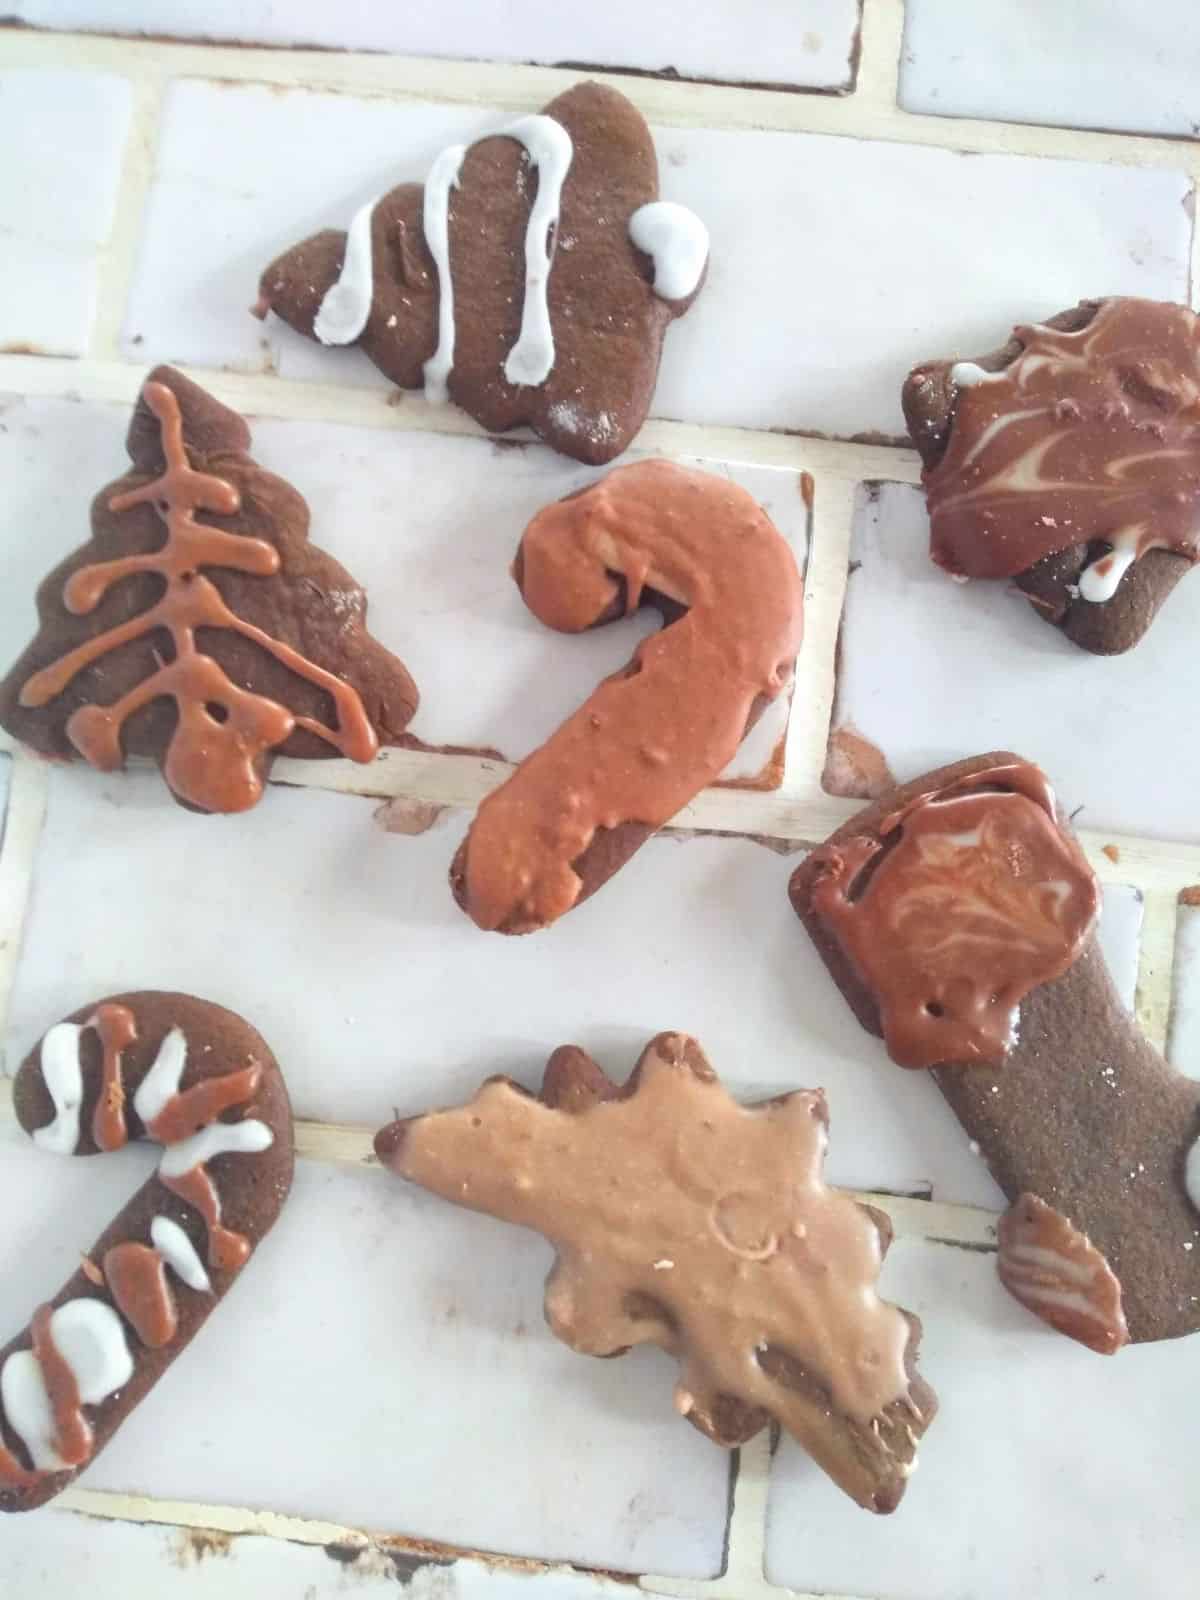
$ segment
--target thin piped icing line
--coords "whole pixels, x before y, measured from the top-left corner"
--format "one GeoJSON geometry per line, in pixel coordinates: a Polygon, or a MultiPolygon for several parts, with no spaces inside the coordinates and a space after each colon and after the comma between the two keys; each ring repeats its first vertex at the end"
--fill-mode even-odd
{"type": "Polygon", "coordinates": [[[47,1337],[52,1357],[73,1377],[76,1394],[65,1401],[53,1402],[43,1360],[31,1349],[10,1354],[0,1374],[0,1396],[8,1423],[21,1438],[37,1471],[56,1472],[78,1464],[60,1453],[65,1411],[76,1425],[86,1428],[79,1413],[80,1404],[96,1405],[124,1386],[134,1374],[133,1360],[120,1316],[107,1302],[89,1297],[67,1301],[48,1317],[47,1337]]]}
{"type": "MultiPolygon", "coordinates": [[[[552,117],[537,113],[483,137],[507,137],[522,143],[538,175],[538,192],[527,223],[525,243],[525,289],[520,332],[505,361],[504,375],[511,384],[539,387],[553,370],[555,351],[547,294],[557,234],[562,188],[573,158],[573,145],[567,129],[552,117]]],[[[436,158],[426,180],[423,201],[423,231],[439,277],[438,345],[424,367],[426,400],[437,405],[447,400],[447,382],[453,369],[456,331],[449,239],[449,192],[456,187],[469,144],[447,146],[436,158]]],[[[359,210],[351,222],[340,276],[322,298],[313,331],[322,344],[345,345],[360,337],[367,324],[374,295],[372,220],[380,195],[359,210]]]]}

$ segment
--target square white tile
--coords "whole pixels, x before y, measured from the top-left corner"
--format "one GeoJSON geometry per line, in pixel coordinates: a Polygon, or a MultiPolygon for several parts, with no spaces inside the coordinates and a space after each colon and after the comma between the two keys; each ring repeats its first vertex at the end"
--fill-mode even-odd
{"type": "Polygon", "coordinates": [[[999,1284],[993,1255],[916,1241],[900,1241],[884,1263],[883,1291],[924,1319],[921,1370],[939,1394],[940,1411],[922,1441],[920,1469],[891,1517],[868,1517],[831,1487],[795,1446],[785,1440],[772,1471],[767,1547],[768,1578],[803,1590],[904,1600],[1010,1600],[1017,1596],[1094,1600],[1100,1595],[1182,1596],[1194,1591],[1196,1555],[1195,1443],[1200,1424],[1194,1340],[1131,1347],[1104,1359],[1045,1327],[1015,1302],[999,1284]]]}
{"type": "MultiPolygon", "coordinates": [[[[517,760],[544,741],[604,677],[628,660],[637,642],[660,625],[657,614],[645,611],[616,624],[567,638],[544,627],[525,606],[508,570],[524,527],[539,508],[600,475],[537,445],[508,448],[485,440],[251,418],[255,459],[293,484],[310,504],[312,540],[340,560],[368,592],[370,630],[403,660],[418,684],[422,704],[409,731],[430,744],[492,749],[517,760]]],[[[0,517],[0,546],[7,580],[0,595],[0,650],[10,660],[33,633],[36,584],[55,563],[88,538],[91,497],[129,465],[123,442],[130,407],[0,395],[0,474],[9,489],[0,517]]],[[[697,464],[740,483],[763,504],[793,548],[802,572],[807,558],[808,516],[796,472],[714,460],[697,464]]],[[[786,734],[790,699],[785,693],[762,716],[727,770],[730,777],[770,782],[774,752],[786,734]]]]}
{"type": "Polygon", "coordinates": [[[751,28],[738,0],[697,0],[689,9],[686,29],[671,8],[647,8],[636,0],[612,0],[598,8],[565,7],[553,0],[507,0],[503,6],[480,6],[472,0],[413,0],[401,6],[382,6],[369,0],[346,0],[333,11],[319,0],[295,0],[283,9],[269,0],[176,0],[167,13],[152,0],[15,0],[15,16],[40,26],[160,33],[186,37],[556,65],[564,60],[617,70],[629,68],[694,78],[842,90],[850,85],[860,0],[806,0],[799,8],[788,0],[756,0],[751,28]]]}
{"type": "MultiPolygon", "coordinates": [[[[668,334],[653,413],[686,421],[847,434],[902,434],[899,389],[909,366],[930,355],[992,347],[1016,321],[1046,315],[1096,291],[1182,299],[1187,293],[1190,182],[1183,173],[945,151],[804,134],[659,128],[656,135],[664,197],[689,205],[705,218],[713,240],[709,278],[697,305],[668,334]]],[[[139,261],[125,323],[125,352],[137,360],[178,360],[343,383],[385,383],[360,351],[320,349],[272,318],[262,325],[248,315],[261,271],[280,251],[322,227],[346,226],[358,204],[403,179],[422,180],[438,148],[502,125],[502,115],[484,110],[189,81],[169,88],[139,261]]]]}
{"type": "Polygon", "coordinates": [[[74,357],[85,354],[95,313],[99,259],[109,237],[131,112],[132,93],[129,81],[114,75],[71,70],[7,69],[0,72],[0,144],[8,153],[0,165],[0,215],[4,220],[4,242],[0,254],[0,349],[74,357]]]}
{"type": "Polygon", "coordinates": [[[907,110],[956,117],[964,116],[1155,134],[1196,136],[1200,131],[1195,85],[1200,66],[1200,14],[1190,0],[1159,0],[1149,8],[1139,0],[1108,0],[1100,7],[1087,0],[974,0],[907,0],[899,101],[907,110]]]}
{"type": "Polygon", "coordinates": [[[1081,651],[1039,618],[1005,581],[955,583],[928,556],[928,523],[922,492],[913,486],[885,484],[861,493],[852,546],[853,568],[847,588],[834,725],[848,724],[880,749],[899,781],[949,761],[996,748],[1012,749],[1043,766],[1081,827],[1197,842],[1200,823],[1192,798],[1200,781],[1200,746],[1178,734],[1189,723],[1200,676],[1194,645],[1200,583],[1185,577],[1137,648],[1125,655],[1103,658],[1081,651]]]}

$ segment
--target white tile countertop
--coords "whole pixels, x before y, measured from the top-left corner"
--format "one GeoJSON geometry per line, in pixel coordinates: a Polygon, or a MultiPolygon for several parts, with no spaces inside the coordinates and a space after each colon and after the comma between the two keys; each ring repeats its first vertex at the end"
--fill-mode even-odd
{"type": "Polygon", "coordinates": [[[0,37],[0,134],[20,158],[0,165],[0,655],[9,660],[30,636],[36,582],[87,535],[91,495],[122,472],[129,407],[150,364],[172,361],[250,419],[255,457],[309,500],[313,536],[367,588],[370,630],[409,665],[423,698],[411,731],[431,749],[385,751],[374,764],[279,762],[262,805],[241,817],[199,818],[173,804],[155,772],[50,768],[0,736],[0,1277],[11,1330],[59,1283],[151,1163],[148,1151],[56,1164],[16,1128],[6,1078],[49,1025],[86,1001],[126,987],[180,987],[242,1011],[279,1054],[298,1117],[296,1189],[243,1284],[81,1480],[40,1513],[0,1519],[0,1596],[50,1600],[84,1586],[99,1600],[411,1594],[425,1600],[611,1600],[636,1588],[693,1600],[993,1600],[1190,1594],[1200,1558],[1196,1340],[1133,1348],[1106,1362],[1046,1331],[998,1287],[994,1253],[1000,1194],[928,1076],[898,1071],[852,1018],[789,907],[785,885],[802,851],[847,818],[884,760],[898,780],[963,754],[1007,744],[1046,764],[1104,886],[1101,943],[1123,1000],[1180,1069],[1200,1077],[1200,912],[1178,896],[1200,884],[1190,653],[1200,578],[1185,579],[1138,650],[1110,661],[1075,652],[999,584],[955,585],[930,565],[915,455],[900,446],[899,384],[913,360],[991,348],[1013,325],[1102,292],[1198,301],[1194,230],[1196,25],[1189,9],[878,0],[698,0],[686,16],[620,1],[584,13],[542,0],[385,6],[126,0],[12,0],[0,37]],[[741,750],[729,784],[710,787],[588,904],[530,940],[481,935],[451,902],[446,871],[475,805],[654,625],[645,615],[580,638],[554,636],[527,613],[506,570],[528,517],[595,474],[520,436],[497,445],[462,414],[395,392],[357,351],[321,349],[248,311],[268,260],[396,181],[423,178],[438,149],[541,106],[581,76],[575,61],[630,95],[654,129],[663,193],[706,217],[714,246],[706,291],[669,334],[650,420],[634,447],[726,473],[766,505],[805,570],[806,624],[793,697],[741,750]],[[924,1319],[922,1370],[941,1397],[916,1478],[894,1517],[859,1512],[788,1442],[723,1453],[677,1419],[670,1360],[646,1349],[607,1363],[574,1356],[543,1327],[544,1243],[396,1182],[371,1159],[370,1133],[391,1116],[462,1098],[492,1071],[533,1084],[551,1048],[574,1040],[620,1078],[653,1032],[690,1030],[743,1098],[822,1084],[831,1108],[830,1179],[874,1196],[897,1230],[882,1289],[924,1319]]]}

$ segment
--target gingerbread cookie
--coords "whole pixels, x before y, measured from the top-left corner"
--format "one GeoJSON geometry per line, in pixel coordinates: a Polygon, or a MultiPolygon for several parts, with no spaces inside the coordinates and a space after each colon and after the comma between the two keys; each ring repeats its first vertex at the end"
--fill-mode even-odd
{"type": "Polygon", "coordinates": [[[1098,886],[1040,771],[1011,753],[996,753],[957,763],[894,789],[847,823],[801,864],[790,881],[791,903],[857,1017],[901,1066],[928,1069],[1014,1207],[1000,1227],[1002,1281],[1033,1311],[1093,1348],[1112,1351],[1129,1339],[1143,1341],[1186,1335],[1200,1328],[1200,1185],[1193,1174],[1200,1129],[1200,1084],[1175,1073],[1146,1041],[1116,995],[1095,938],[1098,886]]]}
{"type": "Polygon", "coordinates": [[[738,1446],[775,1419],[858,1504],[879,1512],[894,1510],[916,1465],[917,1443],[936,1413],[936,1396],[916,1371],[920,1320],[878,1298],[875,1282],[892,1233],[886,1216],[826,1187],[822,1175],[829,1117],[822,1091],[796,1091],[754,1106],[741,1106],[727,1094],[694,1038],[666,1032],[650,1041],[626,1084],[618,1088],[582,1050],[569,1045],[551,1055],[538,1098],[505,1077],[492,1078],[466,1106],[392,1123],[376,1135],[376,1151],[392,1171],[456,1203],[541,1232],[558,1253],[546,1286],[545,1315],[554,1334],[580,1353],[614,1357],[641,1343],[656,1343],[679,1359],[676,1408],[719,1445],[738,1446]]]}
{"type": "Polygon", "coordinates": [[[404,666],[365,631],[366,596],[337,562],[308,542],[308,506],[291,487],[249,459],[250,434],[243,420],[171,368],[152,371],[142,390],[126,440],[134,471],[99,492],[92,506],[93,540],[61,563],[38,588],[39,633],[0,685],[0,722],[12,735],[52,758],[82,757],[103,771],[119,769],[127,756],[153,757],[179,803],[202,812],[237,812],[259,801],[271,761],[279,754],[310,759],[341,754],[364,763],[400,735],[416,709],[417,692],[404,666]]]}
{"type": "Polygon", "coordinates": [[[164,1145],[158,1170],[106,1229],[63,1288],[0,1353],[0,1511],[32,1510],[60,1492],[86,1467],[203,1324],[279,1214],[292,1182],[292,1122],[286,1087],[276,1062],[258,1033],[233,1012],[186,995],[162,992],[120,994],[82,1009],[49,1030],[14,1078],[17,1118],[41,1148],[64,1156],[112,1150],[145,1136],[164,1145]]]}
{"type": "Polygon", "coordinates": [[[1128,298],[1085,301],[1043,324],[1017,327],[1006,347],[972,361],[922,363],[908,376],[902,399],[909,430],[923,461],[933,560],[957,577],[1012,578],[1040,614],[1086,651],[1119,654],[1137,643],[1180,578],[1200,557],[1200,322],[1186,306],[1128,298]]]}
{"type": "Polygon", "coordinates": [[[563,632],[580,632],[649,605],[661,611],[667,625],[640,645],[628,667],[601,683],[583,705],[482,804],[451,869],[454,897],[481,928],[519,934],[544,927],[601,886],[651,835],[724,770],[761,709],[789,686],[802,631],[803,582],[789,546],[753,497],[727,479],[653,459],[622,467],[538,513],[523,535],[513,570],[524,600],[540,621],[563,632]]]}
{"type": "Polygon", "coordinates": [[[524,117],[471,144],[450,146],[437,157],[424,185],[403,183],[360,209],[345,233],[327,229],[284,253],[263,272],[256,314],[273,311],[297,331],[326,345],[360,344],[374,363],[401,388],[422,388],[431,402],[452,398],[491,432],[527,424],[557,451],[592,464],[606,463],[627,448],[649,411],[667,325],[691,306],[706,272],[709,236],[701,220],[683,206],[658,200],[657,162],[650,132],[635,106],[613,89],[589,81],[559,96],[539,115],[524,117]]]}

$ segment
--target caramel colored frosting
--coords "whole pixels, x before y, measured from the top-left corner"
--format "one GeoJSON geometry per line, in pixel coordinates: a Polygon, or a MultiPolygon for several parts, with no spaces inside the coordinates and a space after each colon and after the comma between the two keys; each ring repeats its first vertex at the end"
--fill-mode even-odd
{"type": "Polygon", "coordinates": [[[802,632],[802,583],[793,553],[753,497],[723,478],[653,459],[615,470],[584,491],[547,507],[533,519],[522,539],[516,570],[526,603],[542,622],[563,632],[580,632],[649,601],[685,608],[683,615],[640,645],[629,668],[602,682],[582,706],[481,805],[466,843],[466,905],[481,928],[520,932],[547,925],[572,907],[582,887],[575,864],[600,832],[632,822],[655,828],[665,823],[726,767],[738,748],[759,697],[773,699],[787,686],[802,632]]]}
{"type": "Polygon", "coordinates": [[[544,1300],[554,1333],[579,1352],[608,1356],[645,1341],[661,1345],[680,1359],[677,1407],[712,1419],[730,1398],[767,1412],[813,1447],[813,1389],[821,1394],[821,1418],[837,1413],[866,1424],[909,1395],[909,1319],[876,1294],[883,1249],[876,1220],[864,1207],[824,1185],[822,1170],[827,1144],[827,1110],[821,1091],[798,1091],[757,1106],[740,1106],[723,1088],[694,1039],[665,1033],[650,1043],[624,1089],[599,1098],[582,1080],[565,1089],[552,1107],[502,1077],[486,1082],[469,1104],[382,1129],[375,1146],[392,1171],[454,1202],[540,1232],[558,1251],[544,1300]],[[790,1386],[771,1357],[805,1373],[807,1392],[790,1386]]]}
{"type": "Polygon", "coordinates": [[[931,554],[937,563],[956,575],[997,579],[1025,571],[1049,554],[1098,540],[1110,548],[1095,555],[1079,582],[1084,600],[1109,600],[1128,565],[1151,548],[1166,548],[1195,561],[1200,553],[1200,344],[1196,315],[1185,306],[1130,298],[1101,301],[1088,325],[1071,332],[1034,324],[1013,330],[1024,349],[1008,366],[993,374],[970,362],[959,362],[949,373],[958,390],[948,446],[940,461],[924,473],[931,523],[931,554]]]}
{"type": "Polygon", "coordinates": [[[1121,1286],[1103,1253],[1069,1219],[1035,1195],[1023,1192],[1001,1219],[998,1229],[997,1271],[1003,1285],[1023,1306],[1054,1328],[1101,1354],[1113,1354],[1130,1341],[1123,1308],[1121,1286]]]}
{"type": "Polygon", "coordinates": [[[812,890],[812,905],[878,1003],[887,1050],[899,1065],[915,1069],[951,1063],[1000,1065],[1015,1039],[1020,1001],[1032,988],[1062,975],[1078,956],[1098,913],[1097,881],[1077,844],[1058,824],[1052,790],[1041,770],[1024,762],[981,771],[944,789],[921,795],[881,822],[878,837],[859,836],[829,842],[817,854],[822,869],[812,890]]]}
{"type": "Polygon", "coordinates": [[[219,568],[269,578],[280,573],[280,552],[269,542],[201,522],[197,513],[236,514],[241,505],[239,490],[225,479],[193,469],[185,445],[179,399],[167,385],[149,380],[143,388],[143,400],[159,423],[165,468],[159,476],[113,498],[108,508],[117,514],[143,504],[153,505],[166,526],[166,541],[159,549],[83,566],[70,576],[62,596],[66,610],[79,616],[93,612],[114,584],[133,574],[152,573],[164,580],[161,598],[148,609],[81,644],[28,678],[20,690],[20,705],[35,708],[51,702],[83,670],[123,644],[161,629],[169,634],[174,656],[113,705],[80,706],[67,722],[67,735],[82,756],[101,771],[117,770],[123,763],[122,727],[137,710],[162,696],[174,699],[178,717],[163,771],[175,794],[205,812],[236,812],[253,806],[263,792],[259,761],[300,727],[315,734],[354,760],[369,761],[377,753],[378,740],[356,689],[285,643],[235,614],[203,568],[219,568]],[[232,682],[215,659],[201,650],[197,635],[204,629],[228,629],[255,643],[298,676],[326,690],[338,713],[334,728],[232,682]]]}

